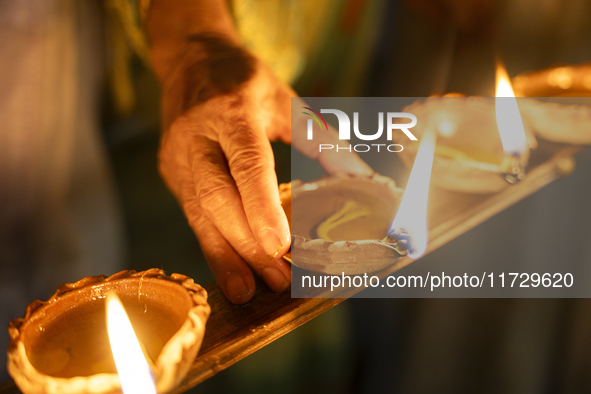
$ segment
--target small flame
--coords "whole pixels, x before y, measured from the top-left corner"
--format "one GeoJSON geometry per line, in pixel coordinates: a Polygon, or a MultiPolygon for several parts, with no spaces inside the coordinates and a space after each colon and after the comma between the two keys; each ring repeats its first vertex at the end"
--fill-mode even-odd
{"type": "Polygon", "coordinates": [[[496,74],[497,83],[495,104],[497,125],[505,154],[510,155],[519,155],[527,149],[526,135],[513,89],[506,70],[500,61],[497,65],[496,74]]]}
{"type": "Polygon", "coordinates": [[[404,195],[397,213],[390,228],[389,236],[397,239],[408,251],[409,257],[416,259],[420,257],[425,253],[428,242],[427,213],[427,206],[429,186],[436,142],[436,133],[431,130],[423,134],[416,158],[415,159],[404,195]]]}
{"type": "Polygon", "coordinates": [[[141,347],[131,324],[123,306],[118,296],[111,293],[106,297],[107,319],[107,328],[110,343],[121,385],[124,394],[156,394],[156,391],[153,373],[143,354],[141,347]]]}

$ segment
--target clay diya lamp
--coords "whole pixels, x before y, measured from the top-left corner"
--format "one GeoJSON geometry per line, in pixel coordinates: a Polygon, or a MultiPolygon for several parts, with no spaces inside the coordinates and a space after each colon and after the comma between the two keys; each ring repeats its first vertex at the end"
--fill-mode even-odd
{"type": "Polygon", "coordinates": [[[402,198],[403,191],[395,186],[394,180],[376,174],[372,176],[339,175],[305,183],[297,180],[288,185],[280,185],[280,196],[289,221],[292,235],[292,248],[286,259],[302,269],[334,275],[348,274],[353,275],[378,271],[394,263],[407,254],[406,250],[395,240],[388,240],[388,231],[402,198]]]}
{"type": "Polygon", "coordinates": [[[583,144],[591,144],[591,89],[591,62],[586,64],[553,67],[543,70],[530,72],[519,75],[512,80],[516,96],[527,97],[560,97],[561,99],[546,103],[536,99],[518,99],[521,113],[531,126],[537,136],[548,141],[578,145],[583,144]]]}
{"type": "MultiPolygon", "coordinates": [[[[415,114],[419,120],[429,119],[426,123],[419,121],[412,131],[420,136],[426,128],[434,128],[439,134],[433,169],[432,185],[450,190],[474,193],[490,193],[500,191],[523,178],[530,151],[537,146],[536,138],[553,142],[577,145],[591,145],[591,100],[583,97],[591,97],[591,62],[580,65],[552,67],[544,70],[525,73],[513,78],[513,86],[526,137],[527,148],[518,155],[507,155],[503,150],[495,118],[494,101],[490,99],[452,94],[442,98],[430,98],[407,107],[403,110],[415,114]],[[544,100],[522,97],[559,97],[563,99],[544,100]]],[[[417,148],[408,143],[399,155],[405,165],[411,167],[417,148]]]]}
{"type": "Polygon", "coordinates": [[[11,322],[9,328],[11,339],[8,352],[8,371],[24,394],[121,393],[120,384],[107,336],[105,310],[105,296],[113,292],[121,299],[147,358],[152,365],[158,393],[167,393],[176,387],[187,373],[201,345],[210,311],[205,290],[190,278],[179,274],[165,275],[162,270],[152,269],[143,272],[123,271],[108,277],[103,276],[87,277],[73,283],[61,285],[47,302],[35,301],[28,306],[25,317],[11,322]]]}
{"type": "MultiPolygon", "coordinates": [[[[504,150],[496,119],[495,102],[494,98],[474,97],[467,97],[456,94],[442,97],[432,97],[405,107],[402,111],[414,114],[419,121],[412,131],[419,140],[426,131],[435,130],[438,135],[432,171],[431,184],[442,189],[471,193],[491,193],[498,192],[523,178],[529,155],[529,150],[538,146],[530,127],[524,124],[527,147],[517,155],[507,154],[504,150]]],[[[418,149],[418,144],[410,144],[399,135],[393,134],[393,141],[404,145],[404,150],[397,154],[407,167],[411,168],[418,149]]]]}
{"type": "Polygon", "coordinates": [[[521,74],[515,77],[512,81],[516,96],[521,97],[587,97],[591,96],[591,63],[583,63],[585,64],[573,65],[555,66],[542,70],[532,71],[521,74]]]}

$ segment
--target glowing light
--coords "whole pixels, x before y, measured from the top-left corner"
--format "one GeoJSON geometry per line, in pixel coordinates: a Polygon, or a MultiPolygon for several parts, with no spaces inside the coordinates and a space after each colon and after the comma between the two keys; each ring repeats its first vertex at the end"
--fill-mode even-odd
{"type": "Polygon", "coordinates": [[[549,73],[547,80],[549,85],[558,87],[562,89],[568,89],[572,87],[573,83],[573,73],[570,68],[566,67],[559,67],[549,73]]]}
{"type": "Polygon", "coordinates": [[[429,186],[436,142],[436,133],[432,131],[428,131],[423,134],[416,158],[412,168],[409,180],[400,206],[389,231],[389,236],[397,239],[408,251],[409,257],[416,259],[420,257],[425,253],[428,242],[427,211],[427,206],[429,186]]]}
{"type": "Polygon", "coordinates": [[[122,304],[116,294],[109,294],[106,299],[107,317],[107,327],[109,339],[121,385],[124,394],[156,394],[156,391],[153,373],[144,356],[138,340],[122,304]]]}
{"type": "Polygon", "coordinates": [[[445,137],[450,137],[455,134],[456,130],[455,126],[449,119],[445,118],[440,121],[438,129],[440,134],[445,137]]]}
{"type": "Polygon", "coordinates": [[[497,125],[501,139],[504,152],[508,155],[519,155],[527,149],[526,136],[519,110],[511,84],[509,77],[503,65],[499,63],[496,70],[496,78],[497,82],[495,106],[497,125]]]}

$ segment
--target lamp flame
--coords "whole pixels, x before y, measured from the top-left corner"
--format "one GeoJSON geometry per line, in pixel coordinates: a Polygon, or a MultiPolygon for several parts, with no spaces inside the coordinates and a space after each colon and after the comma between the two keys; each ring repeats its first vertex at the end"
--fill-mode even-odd
{"type": "Polygon", "coordinates": [[[107,321],[107,327],[109,339],[120,381],[122,390],[124,394],[156,394],[156,390],[153,373],[143,354],[141,347],[131,324],[123,306],[118,296],[112,293],[106,297],[107,321]]]}
{"type": "Polygon", "coordinates": [[[496,70],[496,94],[495,105],[497,125],[505,154],[518,156],[527,149],[526,135],[513,89],[508,75],[505,68],[499,61],[496,70]]]}
{"type": "Polygon", "coordinates": [[[420,257],[425,253],[428,242],[427,213],[427,206],[429,186],[436,142],[436,133],[433,131],[427,131],[422,135],[421,142],[411,172],[408,183],[399,208],[388,232],[390,238],[395,238],[399,242],[407,249],[409,257],[416,259],[420,257]]]}

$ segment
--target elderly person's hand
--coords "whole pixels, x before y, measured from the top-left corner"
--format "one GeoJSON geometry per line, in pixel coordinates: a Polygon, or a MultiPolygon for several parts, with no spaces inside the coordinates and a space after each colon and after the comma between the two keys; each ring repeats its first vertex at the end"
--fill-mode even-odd
{"type": "MultiPolygon", "coordinates": [[[[254,294],[253,270],[273,291],[280,292],[289,287],[291,276],[290,265],[280,258],[289,250],[291,240],[288,222],[280,204],[270,139],[291,143],[290,125],[291,99],[295,94],[287,85],[279,81],[264,64],[244,50],[231,30],[200,29],[176,36],[182,43],[174,44],[175,35],[158,30],[188,25],[184,19],[193,12],[219,12],[196,26],[206,27],[212,21],[219,23],[226,17],[224,7],[212,0],[206,10],[195,9],[197,2],[186,3],[179,20],[166,19],[171,7],[180,6],[183,1],[154,1],[148,22],[152,44],[152,55],[156,71],[163,84],[163,114],[164,128],[159,155],[159,169],[165,181],[180,203],[192,228],[197,236],[209,265],[225,295],[234,303],[248,302],[254,294]],[[179,44],[176,51],[169,50],[179,44]]],[[[328,155],[319,158],[316,151],[303,152],[319,160],[329,172],[340,171],[370,173],[371,169],[355,155],[345,163],[335,161],[328,155]]],[[[337,136],[334,130],[320,138],[335,143],[337,136]]]]}

